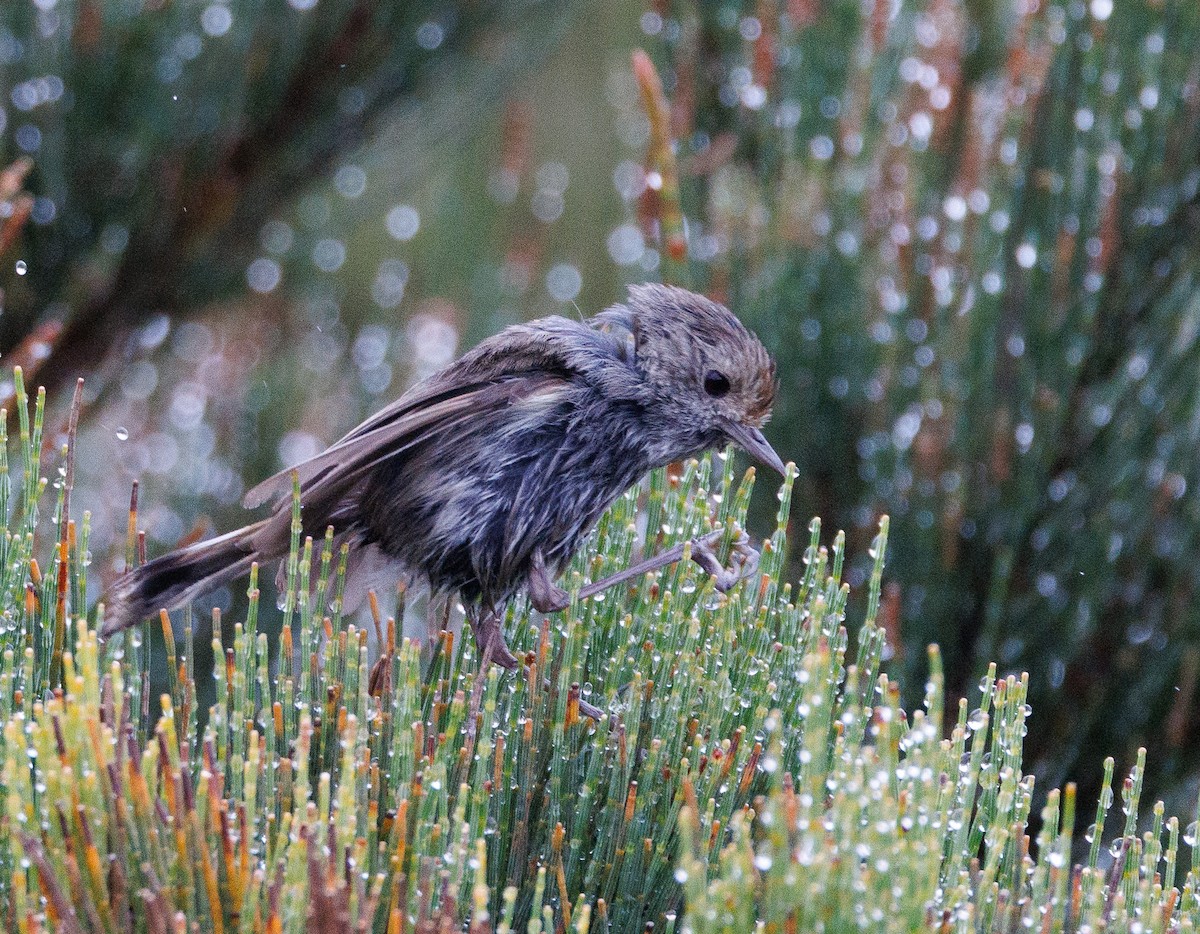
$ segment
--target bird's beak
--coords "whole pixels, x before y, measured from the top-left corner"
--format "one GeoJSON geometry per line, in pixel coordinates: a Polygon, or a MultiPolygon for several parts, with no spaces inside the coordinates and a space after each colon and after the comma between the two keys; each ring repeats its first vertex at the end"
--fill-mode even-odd
{"type": "Polygon", "coordinates": [[[729,420],[725,424],[726,433],[733,442],[755,458],[786,477],[786,471],[785,465],[759,429],[755,428],[729,420]]]}

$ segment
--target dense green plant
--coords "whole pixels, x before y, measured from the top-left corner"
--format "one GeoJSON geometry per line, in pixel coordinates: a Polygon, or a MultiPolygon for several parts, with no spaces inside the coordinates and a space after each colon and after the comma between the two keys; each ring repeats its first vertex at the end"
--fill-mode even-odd
{"type": "MultiPolygon", "coordinates": [[[[797,584],[783,583],[792,477],[780,489],[776,529],[763,544],[762,573],[723,596],[687,562],[545,620],[516,605],[507,622],[526,664],[519,674],[479,673],[473,645],[443,631],[426,647],[397,637],[396,621],[374,619],[365,631],[339,613],[341,555],[300,535],[297,515],[279,640],[259,630],[270,611],[250,576],[250,617],[223,643],[214,624],[216,703],[199,710],[195,650],[210,630],[184,614],[181,638],[164,622],[167,691],[152,699],[139,632],[101,647],[85,604],[90,516],[71,521],[74,417],[57,452],[44,458],[44,393],[31,412],[17,372],[17,468],[0,459],[0,508],[6,519],[0,575],[0,926],[16,932],[144,931],[619,932],[875,930],[1004,931],[1026,924],[1043,931],[1192,930],[1200,916],[1200,870],[1181,866],[1179,823],[1156,806],[1147,832],[1137,835],[1142,758],[1124,786],[1125,822],[1111,853],[1100,847],[1112,793],[1104,792],[1084,866],[1071,871],[1074,789],[1051,793],[1036,851],[1025,834],[1034,782],[1020,765],[1028,712],[1025,679],[987,677],[977,710],[962,702],[947,726],[939,656],[933,652],[924,708],[906,716],[895,683],[878,671],[886,634],[877,626],[887,522],[874,540],[866,612],[854,651],[847,635],[844,537],[826,551],[814,520],[797,584]],[[613,711],[602,724],[579,719],[581,695],[613,711]]],[[[626,563],[636,554],[722,526],[732,535],[744,520],[754,473],[737,482],[732,460],[722,454],[671,475],[660,471],[613,507],[568,576],[573,587],[626,563]],[[651,534],[643,546],[636,532],[641,514],[651,534]]],[[[133,515],[129,559],[137,561],[133,515]]]]}
{"type": "MultiPolygon", "coordinates": [[[[946,653],[950,694],[961,697],[995,658],[1004,672],[1029,669],[1031,695],[1045,723],[1030,751],[1037,771],[1059,784],[1071,773],[1097,789],[1081,750],[1158,748],[1153,764],[1176,777],[1196,767],[1188,709],[1200,690],[1200,630],[1193,597],[1196,564],[1195,313],[1200,26],[1194,5],[1177,0],[859,3],[855,0],[629,4],[664,75],[670,111],[652,117],[646,179],[620,165],[607,203],[595,191],[573,209],[598,225],[587,248],[563,249],[562,205],[613,167],[571,159],[614,143],[594,138],[603,93],[619,106],[620,145],[641,159],[647,135],[627,81],[569,85],[591,135],[582,138],[546,86],[475,130],[508,76],[526,73],[561,36],[564,4],[300,2],[270,6],[59,1],[0,5],[0,166],[30,155],[29,199],[0,181],[0,351],[62,381],[99,359],[108,340],[141,359],[135,372],[109,367],[88,385],[109,390],[103,462],[162,485],[170,467],[146,478],[146,436],[164,434],[180,452],[179,501],[205,490],[149,533],[170,542],[219,501],[236,502],[240,471],[256,477],[276,467],[282,434],[326,442],[428,365],[418,340],[393,329],[394,310],[471,341],[520,316],[566,306],[543,287],[548,271],[580,276],[585,311],[613,297],[614,269],[631,279],[660,275],[723,295],[774,344],[783,381],[774,439],[798,464],[799,501],[849,532],[852,555],[863,552],[881,512],[895,521],[894,585],[884,609],[910,690],[920,683],[924,643],[937,640],[946,653]],[[346,219],[404,196],[417,178],[438,191],[421,210],[421,242],[396,244],[374,214],[365,233],[346,219]],[[234,325],[182,334],[160,318],[226,295],[237,299],[234,325]],[[613,215],[641,189],[636,218],[610,231],[613,215]],[[478,133],[448,160],[432,142],[478,133]],[[207,403],[198,425],[172,411],[207,403]],[[297,410],[265,420],[285,400],[297,410]],[[134,443],[113,443],[119,425],[134,443]]],[[[84,479],[112,501],[126,495],[128,477],[107,469],[84,479]]],[[[119,535],[97,523],[98,554],[119,535]]],[[[851,582],[865,580],[869,561],[849,564],[851,582]]],[[[625,60],[626,36],[604,38],[625,60]]]]}
{"type": "Polygon", "coordinates": [[[663,4],[651,26],[671,108],[664,120],[678,141],[679,191],[691,246],[665,273],[724,295],[774,343],[783,386],[772,429],[799,466],[797,498],[864,543],[880,511],[892,515],[896,590],[890,597],[909,692],[920,683],[927,641],[944,646],[951,693],[962,697],[995,659],[1004,671],[1027,670],[1041,726],[1030,753],[1053,784],[1087,769],[1089,792],[1100,775],[1081,755],[1105,747],[1128,754],[1145,742],[1161,750],[1156,764],[1177,773],[1196,764],[1196,732],[1187,714],[1197,698],[1200,620],[1196,595],[1198,450],[1197,191],[1200,175],[1200,13],[1194,4],[1177,2],[811,2],[663,4]]]}

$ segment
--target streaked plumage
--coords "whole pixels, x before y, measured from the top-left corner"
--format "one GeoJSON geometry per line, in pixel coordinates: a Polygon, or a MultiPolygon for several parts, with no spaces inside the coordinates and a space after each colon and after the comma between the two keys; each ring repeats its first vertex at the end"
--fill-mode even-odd
{"type": "MultiPolygon", "coordinates": [[[[536,556],[556,576],[607,507],[651,469],[734,440],[778,469],[783,467],[758,430],[768,416],[775,392],[774,365],[758,340],[723,306],[681,289],[650,285],[631,288],[629,300],[583,322],[555,316],[507,328],[409,391],[323,452],[294,468],[301,480],[304,532],[319,537],[332,524],[340,541],[351,542],[350,595],[382,575],[423,575],[436,590],[460,594],[475,619],[495,609],[528,584],[536,556]]],[[[250,490],[244,501],[248,508],[275,501],[270,517],[223,536],[165,555],[122,577],[109,594],[103,632],[109,635],[158,611],[187,602],[261,563],[285,556],[289,547],[292,471],[287,469],[250,490]]]]}

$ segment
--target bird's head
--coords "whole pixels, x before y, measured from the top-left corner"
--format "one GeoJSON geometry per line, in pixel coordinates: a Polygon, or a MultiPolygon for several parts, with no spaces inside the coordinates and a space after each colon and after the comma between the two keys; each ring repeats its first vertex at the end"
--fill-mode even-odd
{"type": "Polygon", "coordinates": [[[682,288],[653,284],[632,286],[627,304],[617,311],[633,337],[636,366],[680,421],[676,429],[707,439],[700,447],[723,440],[732,441],[762,462],[784,474],[785,466],[760,430],[769,418],[777,388],[774,362],[760,341],[725,306],[682,288]]]}

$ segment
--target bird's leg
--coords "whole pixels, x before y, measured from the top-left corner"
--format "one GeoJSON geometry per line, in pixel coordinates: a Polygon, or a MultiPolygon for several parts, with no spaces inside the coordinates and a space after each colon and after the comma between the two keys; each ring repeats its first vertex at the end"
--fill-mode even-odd
{"type": "MultiPolygon", "coordinates": [[[[583,587],[579,593],[580,599],[587,599],[609,588],[680,561],[690,546],[690,557],[706,572],[714,577],[717,589],[723,592],[729,590],[740,580],[754,573],[759,561],[759,552],[750,546],[749,536],[742,531],[734,541],[729,567],[722,566],[713,548],[724,537],[725,529],[717,529],[703,536],[678,545],[583,587]]],[[[547,567],[541,549],[534,549],[527,587],[527,594],[531,604],[539,613],[550,613],[564,610],[570,603],[570,595],[555,583],[547,567]]],[[[579,698],[580,714],[599,721],[604,715],[602,710],[579,698]]],[[[477,643],[484,644],[480,639],[480,631],[476,629],[477,643]]]]}
{"type": "MultiPolygon", "coordinates": [[[[527,595],[532,606],[539,612],[546,614],[566,609],[570,603],[570,595],[555,583],[546,565],[544,556],[540,549],[536,549],[532,555],[531,568],[527,588],[527,595]]],[[[579,713],[598,722],[604,714],[601,710],[579,697],[578,702],[579,713]]]]}
{"type": "Polygon", "coordinates": [[[605,578],[587,585],[579,591],[579,599],[587,599],[613,586],[636,578],[682,560],[686,549],[690,546],[691,559],[708,573],[716,578],[716,588],[723,592],[732,588],[738,581],[754,572],[758,565],[759,553],[750,546],[748,536],[742,531],[734,543],[729,568],[722,566],[713,549],[725,534],[725,529],[718,529],[690,541],[676,545],[658,554],[629,566],[605,578]]]}
{"type": "MultiPolygon", "coordinates": [[[[481,653],[481,669],[485,670],[492,663],[509,670],[519,667],[519,661],[511,652],[502,633],[499,614],[490,609],[482,609],[470,616],[470,622],[478,648],[481,653]]],[[[543,579],[537,585],[549,588],[537,592],[541,595],[549,595],[551,601],[558,594],[563,595],[561,600],[543,604],[547,609],[534,603],[539,612],[553,612],[569,606],[569,597],[549,579],[544,563],[539,553],[534,562],[535,569],[539,569],[543,579]]],[[[598,708],[580,698],[578,702],[580,714],[598,721],[605,715],[598,708]]],[[[531,603],[535,602],[533,578],[531,576],[530,591],[531,603]]],[[[477,708],[477,699],[473,696],[473,713],[477,708]]]]}
{"type": "Polygon", "coordinates": [[[481,654],[484,668],[491,662],[509,670],[519,667],[519,661],[509,648],[503,634],[499,616],[493,608],[481,608],[469,615],[469,620],[478,649],[481,654]]]}
{"type": "Polygon", "coordinates": [[[597,707],[581,698],[577,700],[579,713],[582,715],[598,722],[602,720],[605,716],[604,712],[597,707]]]}
{"type": "Polygon", "coordinates": [[[531,604],[537,611],[546,614],[566,609],[570,603],[570,596],[565,590],[555,584],[546,564],[544,556],[540,548],[533,551],[527,590],[527,594],[531,604]]]}

